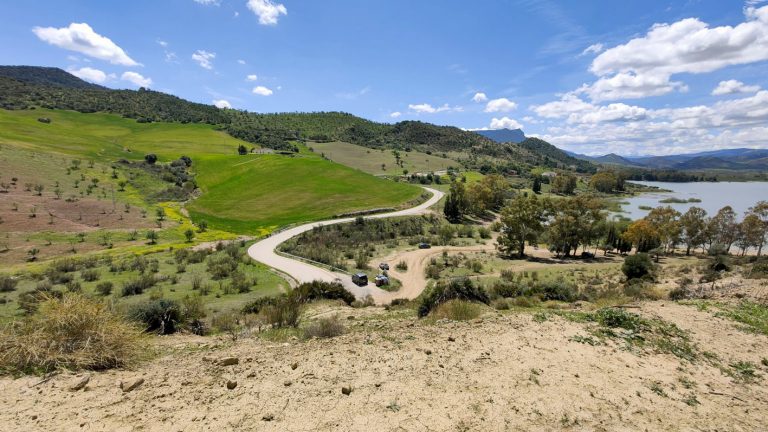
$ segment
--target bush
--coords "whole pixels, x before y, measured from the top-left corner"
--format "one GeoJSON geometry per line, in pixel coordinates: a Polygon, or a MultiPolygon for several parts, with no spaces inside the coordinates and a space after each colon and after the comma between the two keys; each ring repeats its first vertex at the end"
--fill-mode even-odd
{"type": "Polygon", "coordinates": [[[640,316],[632,313],[627,312],[621,309],[607,308],[598,310],[595,314],[595,318],[597,322],[606,327],[615,328],[621,328],[626,330],[639,331],[644,324],[640,316]]]}
{"type": "Polygon", "coordinates": [[[0,275],[0,292],[10,292],[15,290],[18,283],[18,280],[8,275],[0,275]]]}
{"type": "Polygon", "coordinates": [[[69,294],[60,299],[48,297],[40,305],[40,313],[26,318],[22,321],[7,325],[0,333],[0,370],[8,372],[45,372],[61,368],[97,370],[129,366],[142,357],[146,351],[146,344],[140,330],[133,325],[126,322],[103,302],[97,301],[78,294],[69,294]]]}
{"type": "Polygon", "coordinates": [[[147,332],[155,332],[159,334],[171,334],[176,332],[183,323],[183,317],[179,303],[173,300],[165,299],[156,299],[134,305],[128,312],[128,316],[131,320],[143,323],[147,332]]]}
{"type": "Polygon", "coordinates": [[[99,280],[100,276],[100,272],[98,270],[92,269],[87,269],[82,271],[81,272],[81,277],[84,281],[89,282],[91,282],[99,280]]]}
{"type": "Polygon", "coordinates": [[[395,268],[399,271],[403,272],[408,270],[408,265],[405,261],[401,261],[396,264],[395,268]]]}
{"type": "Polygon", "coordinates": [[[335,314],[333,317],[321,318],[311,324],[304,331],[304,336],[307,338],[317,337],[315,338],[330,338],[342,335],[345,331],[345,327],[335,314]]]}
{"type": "Polygon", "coordinates": [[[421,317],[427,316],[430,312],[441,304],[454,299],[480,302],[486,304],[490,301],[488,295],[481,288],[474,285],[470,279],[465,278],[451,279],[449,282],[439,281],[435,287],[427,294],[423,298],[418,310],[418,316],[421,317]]]}
{"type": "Polygon", "coordinates": [[[111,281],[105,281],[97,284],[95,288],[97,294],[104,296],[109,296],[112,292],[114,285],[111,281]]]}
{"type": "Polygon", "coordinates": [[[448,319],[458,321],[464,321],[474,319],[478,317],[482,314],[482,308],[477,304],[462,300],[450,300],[438,306],[436,310],[432,314],[439,319],[448,319]]]}
{"type": "Polygon", "coordinates": [[[214,280],[226,278],[238,269],[238,260],[228,254],[219,252],[213,255],[209,256],[206,262],[208,272],[214,280]]]}
{"type": "Polygon", "coordinates": [[[303,302],[309,302],[322,299],[334,300],[339,299],[344,301],[347,305],[351,305],[355,300],[355,296],[340,283],[336,282],[330,283],[316,280],[311,282],[303,283],[296,288],[290,295],[297,296],[299,300],[303,302]]]}
{"type": "Polygon", "coordinates": [[[260,312],[265,322],[277,328],[292,327],[298,327],[303,306],[303,302],[296,295],[285,295],[277,298],[275,302],[262,308],[260,312]]]}
{"type": "Polygon", "coordinates": [[[152,287],[157,283],[157,279],[152,275],[142,275],[134,279],[127,281],[123,283],[122,292],[122,296],[136,295],[140,295],[146,290],[152,287]]]}
{"type": "Polygon", "coordinates": [[[641,278],[647,275],[650,275],[654,267],[651,259],[649,255],[645,253],[639,253],[637,254],[627,256],[622,266],[622,271],[629,280],[637,278],[641,278]]]}

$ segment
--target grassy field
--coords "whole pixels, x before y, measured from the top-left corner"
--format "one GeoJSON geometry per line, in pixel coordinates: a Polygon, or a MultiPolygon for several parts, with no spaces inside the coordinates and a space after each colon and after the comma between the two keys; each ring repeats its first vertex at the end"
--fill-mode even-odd
{"type": "Polygon", "coordinates": [[[376,150],[353,144],[341,142],[330,142],[328,143],[307,143],[309,147],[313,148],[317,154],[323,154],[329,159],[344,165],[355,168],[374,175],[400,175],[405,168],[410,172],[425,172],[446,170],[450,166],[458,168],[460,164],[453,160],[441,157],[435,154],[430,155],[425,153],[414,151],[408,152],[400,151],[400,156],[403,162],[403,168],[396,165],[396,160],[391,150],[376,150]],[[383,163],[385,169],[381,168],[383,163]]]}
{"type": "Polygon", "coordinates": [[[184,155],[191,157],[197,182],[204,194],[189,207],[194,218],[205,218],[211,227],[241,233],[260,234],[285,224],[329,217],[336,214],[378,207],[394,207],[418,197],[422,191],[414,186],[390,182],[321,158],[319,154],[303,151],[299,156],[263,155],[237,156],[237,148],[241,143],[249,148],[253,145],[237,140],[207,125],[155,123],[143,124],[113,115],[97,113],[92,114],[38,109],[30,111],[0,111],[0,147],[82,159],[107,164],[119,159],[141,160],[146,153],[156,153],[161,162],[168,162],[184,155]],[[51,118],[50,125],[39,122],[39,117],[51,118]]]}

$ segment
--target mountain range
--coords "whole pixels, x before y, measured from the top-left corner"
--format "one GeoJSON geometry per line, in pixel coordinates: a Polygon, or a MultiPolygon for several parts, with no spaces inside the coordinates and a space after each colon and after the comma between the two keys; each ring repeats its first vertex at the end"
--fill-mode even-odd
{"type": "Polygon", "coordinates": [[[708,170],[712,169],[735,170],[768,170],[768,149],[735,148],[694,153],[659,156],[623,156],[612,153],[601,156],[591,156],[565,151],[570,155],[576,158],[600,164],[615,165],[637,168],[683,170],[708,170]]]}
{"type": "Polygon", "coordinates": [[[490,139],[498,143],[520,143],[527,139],[524,133],[521,129],[511,129],[503,128],[505,129],[489,130],[476,130],[474,132],[490,139]]]}

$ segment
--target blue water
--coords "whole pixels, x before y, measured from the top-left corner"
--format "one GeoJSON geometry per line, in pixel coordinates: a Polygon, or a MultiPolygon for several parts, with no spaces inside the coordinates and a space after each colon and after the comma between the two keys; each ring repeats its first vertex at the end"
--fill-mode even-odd
{"type": "Polygon", "coordinates": [[[705,209],[709,216],[713,216],[723,207],[730,205],[741,218],[747,210],[760,200],[768,200],[768,182],[719,182],[715,183],[705,182],[678,183],[658,182],[644,182],[638,181],[634,183],[662,188],[673,192],[655,192],[639,194],[633,197],[620,200],[630,203],[622,205],[622,215],[633,219],[639,219],[647,215],[648,210],[641,210],[638,206],[648,206],[652,208],[660,206],[670,206],[683,213],[693,205],[705,209]],[[671,204],[659,203],[660,200],[672,197],[682,199],[697,198],[703,201],[699,203],[671,204]]]}

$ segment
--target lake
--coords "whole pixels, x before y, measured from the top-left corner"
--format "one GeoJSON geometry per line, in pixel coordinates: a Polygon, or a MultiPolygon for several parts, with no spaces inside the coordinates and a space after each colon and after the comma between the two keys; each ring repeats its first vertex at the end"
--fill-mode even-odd
{"type": "Polygon", "coordinates": [[[639,194],[633,197],[621,199],[622,202],[626,202],[630,204],[622,204],[623,215],[634,220],[642,218],[648,214],[648,210],[641,210],[639,206],[647,206],[652,208],[668,205],[683,213],[690,207],[695,206],[705,209],[709,216],[713,216],[723,207],[730,205],[741,218],[747,210],[760,200],[768,200],[768,182],[699,182],[681,183],[659,182],[633,181],[632,183],[642,184],[648,186],[655,186],[673,192],[652,192],[639,194]],[[668,198],[688,199],[692,198],[701,199],[699,203],[660,203],[659,201],[668,198]]]}

